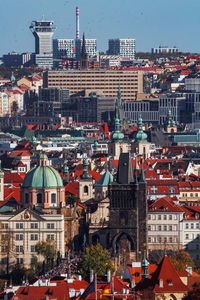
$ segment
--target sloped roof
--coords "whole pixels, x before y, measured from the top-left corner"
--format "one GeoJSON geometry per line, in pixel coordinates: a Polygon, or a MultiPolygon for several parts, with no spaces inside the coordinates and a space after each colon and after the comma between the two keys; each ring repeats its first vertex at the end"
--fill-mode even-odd
{"type": "Polygon", "coordinates": [[[111,183],[113,182],[113,175],[107,170],[96,183],[95,186],[107,186],[111,183]]]}
{"type": "Polygon", "coordinates": [[[149,211],[162,212],[164,211],[169,212],[184,212],[184,210],[182,206],[178,206],[174,204],[173,200],[168,195],[167,197],[163,197],[158,199],[149,206],[149,211]]]}
{"type": "Polygon", "coordinates": [[[65,187],[65,192],[68,193],[69,193],[78,197],[79,195],[79,182],[69,182],[65,187]]]}
{"type": "Polygon", "coordinates": [[[24,300],[26,299],[31,300],[40,299],[44,299],[48,297],[49,300],[52,299],[63,300],[63,299],[67,300],[70,299],[69,296],[69,290],[67,285],[62,285],[58,286],[51,286],[43,287],[33,286],[21,287],[17,290],[16,295],[17,299],[20,300],[24,300]]]}
{"type": "Polygon", "coordinates": [[[183,293],[188,291],[190,289],[185,285],[184,285],[178,273],[173,266],[170,260],[167,256],[164,256],[153,275],[151,279],[146,279],[138,284],[136,287],[136,290],[144,290],[149,288],[155,293],[183,293]],[[162,287],[158,284],[160,283],[162,279],[162,287]]]}

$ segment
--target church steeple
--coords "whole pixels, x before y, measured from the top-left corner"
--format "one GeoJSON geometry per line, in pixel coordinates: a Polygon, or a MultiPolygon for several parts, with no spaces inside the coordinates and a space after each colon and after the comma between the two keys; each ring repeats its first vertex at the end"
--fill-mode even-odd
{"type": "Polygon", "coordinates": [[[115,111],[115,127],[114,132],[112,136],[112,140],[115,142],[119,142],[119,141],[123,140],[124,136],[124,135],[125,134],[121,133],[120,128],[121,128],[120,124],[119,115],[119,109],[118,102],[117,100],[115,111]]]}
{"type": "Polygon", "coordinates": [[[87,157],[84,157],[83,162],[83,173],[80,177],[82,178],[80,179],[91,179],[91,176],[88,172],[88,161],[87,157]]]}
{"type": "Polygon", "coordinates": [[[85,35],[83,32],[82,45],[80,59],[80,68],[83,69],[87,69],[88,67],[88,56],[86,50],[86,46],[85,35]]]}
{"type": "Polygon", "coordinates": [[[146,258],[146,251],[144,251],[144,259],[142,261],[142,280],[146,279],[147,277],[148,279],[149,274],[148,269],[149,263],[146,258]]]}
{"type": "Polygon", "coordinates": [[[141,110],[139,113],[139,115],[137,125],[138,130],[136,136],[136,142],[139,143],[147,143],[147,135],[148,134],[144,133],[143,128],[143,123],[141,114],[141,110]]]}

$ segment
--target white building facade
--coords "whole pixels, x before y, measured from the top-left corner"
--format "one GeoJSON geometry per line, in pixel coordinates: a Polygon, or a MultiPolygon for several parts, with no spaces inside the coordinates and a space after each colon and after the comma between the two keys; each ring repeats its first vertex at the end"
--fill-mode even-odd
{"type": "Polygon", "coordinates": [[[135,57],[135,39],[129,38],[126,38],[122,39],[109,39],[108,44],[108,54],[113,55],[121,55],[119,56],[123,58],[134,59],[135,57]]]}

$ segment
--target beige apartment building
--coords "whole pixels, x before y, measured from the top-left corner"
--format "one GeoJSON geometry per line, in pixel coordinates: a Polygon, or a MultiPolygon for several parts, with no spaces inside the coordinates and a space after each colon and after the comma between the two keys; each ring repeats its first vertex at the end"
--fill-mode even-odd
{"type": "Polygon", "coordinates": [[[120,83],[121,92],[123,101],[132,101],[136,100],[138,93],[143,93],[143,75],[142,71],[132,70],[73,70],[55,71],[51,70],[45,72],[43,78],[43,83],[44,87],[52,88],[52,87],[69,89],[70,95],[75,94],[84,90],[89,90],[98,92],[100,89],[105,97],[116,97],[117,95],[119,85],[120,83]]]}

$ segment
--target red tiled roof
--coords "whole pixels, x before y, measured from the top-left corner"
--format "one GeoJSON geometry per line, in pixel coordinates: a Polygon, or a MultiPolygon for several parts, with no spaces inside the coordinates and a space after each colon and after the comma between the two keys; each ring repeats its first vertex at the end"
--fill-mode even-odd
{"type": "Polygon", "coordinates": [[[17,186],[21,185],[23,181],[23,178],[19,175],[21,174],[15,173],[6,173],[5,171],[4,176],[4,183],[7,184],[13,184],[17,186]]]}
{"type": "Polygon", "coordinates": [[[177,272],[173,266],[170,260],[167,256],[165,256],[160,263],[157,269],[152,277],[152,281],[154,282],[154,291],[157,292],[172,292],[170,291],[177,292],[181,292],[188,291],[188,286],[184,285],[177,272]],[[162,279],[163,281],[163,288],[159,287],[159,280],[162,279]],[[172,282],[172,285],[170,285],[170,282],[172,282]]]}
{"type": "Polygon", "coordinates": [[[29,299],[27,300],[46,299],[54,299],[61,300],[65,299],[66,300],[70,299],[69,296],[69,290],[67,285],[59,285],[61,286],[56,286],[38,287],[34,286],[20,287],[16,292],[16,296],[18,300],[22,300],[29,299]]]}
{"type": "Polygon", "coordinates": [[[6,200],[6,203],[10,198],[14,198],[19,204],[21,199],[20,196],[20,189],[19,187],[9,188],[4,187],[4,200],[6,200]]]}
{"type": "Polygon", "coordinates": [[[164,212],[162,211],[173,212],[184,212],[184,210],[182,206],[179,206],[175,205],[172,199],[172,198],[168,197],[165,197],[158,199],[149,206],[149,211],[164,212]]]}
{"type": "Polygon", "coordinates": [[[165,256],[162,260],[158,266],[151,279],[146,279],[138,284],[136,287],[136,290],[144,290],[150,288],[155,292],[153,293],[172,293],[170,292],[177,293],[183,293],[188,291],[190,289],[185,285],[184,285],[178,273],[175,269],[167,256],[165,256]],[[162,281],[162,286],[161,284],[159,285],[160,282],[162,281]]]}
{"type": "Polygon", "coordinates": [[[76,196],[78,197],[79,195],[79,182],[69,182],[65,187],[65,192],[76,196]]]}
{"type": "MultiPolygon", "coordinates": [[[[127,266],[132,279],[134,279],[136,284],[138,284],[142,279],[142,269],[141,267],[135,268],[134,268],[130,265],[127,266]]],[[[149,278],[151,278],[153,273],[154,273],[157,268],[157,265],[155,264],[149,264],[148,269],[149,274],[149,278]]]]}
{"type": "MultiPolygon", "coordinates": [[[[88,172],[91,176],[93,180],[94,179],[96,183],[101,177],[100,173],[99,173],[95,171],[88,171],[88,172]]],[[[83,171],[76,171],[73,177],[76,179],[80,179],[80,177],[83,173],[83,171]]]]}

